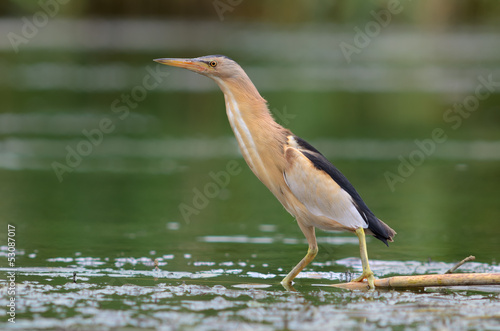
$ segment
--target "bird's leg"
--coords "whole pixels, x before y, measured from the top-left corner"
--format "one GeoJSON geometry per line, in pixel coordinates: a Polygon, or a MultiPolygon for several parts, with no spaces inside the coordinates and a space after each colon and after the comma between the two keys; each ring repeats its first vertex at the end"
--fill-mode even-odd
{"type": "Polygon", "coordinates": [[[361,282],[365,279],[367,279],[370,289],[374,289],[374,275],[370,268],[368,258],[364,229],[360,227],[355,232],[358,237],[360,246],[360,253],[362,265],[363,272],[362,272],[361,276],[353,280],[353,281],[357,282],[361,282]]]}
{"type": "Polygon", "coordinates": [[[300,220],[298,220],[298,224],[305,236],[308,241],[309,245],[308,251],[306,255],[289,273],[282,281],[281,284],[287,289],[293,289],[291,286],[293,279],[314,259],[317,254],[318,250],[317,242],[316,241],[314,227],[310,226],[306,226],[301,224],[300,220]]]}

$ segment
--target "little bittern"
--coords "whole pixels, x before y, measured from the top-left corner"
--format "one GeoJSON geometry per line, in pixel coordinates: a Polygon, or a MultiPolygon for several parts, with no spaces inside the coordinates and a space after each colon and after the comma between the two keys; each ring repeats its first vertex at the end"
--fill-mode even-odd
{"type": "Polygon", "coordinates": [[[249,167],[259,179],[276,197],[288,212],[294,216],[309,244],[308,253],[281,282],[287,288],[291,288],[292,280],[317,256],[318,248],[315,235],[315,228],[326,230],[345,230],[355,233],[359,239],[363,272],[355,281],[362,281],[366,278],[370,288],[374,288],[373,282],[374,276],[369,266],[365,238],[365,233],[372,235],[386,244],[394,239],[395,231],[375,216],[345,176],[316,149],[307,142],[276,123],[269,111],[266,103],[242,68],[230,58],[220,55],[213,55],[189,59],[162,58],[153,61],[167,65],[184,68],[211,78],[218,84],[224,94],[228,119],[236,137],[243,156],[249,167]]]}

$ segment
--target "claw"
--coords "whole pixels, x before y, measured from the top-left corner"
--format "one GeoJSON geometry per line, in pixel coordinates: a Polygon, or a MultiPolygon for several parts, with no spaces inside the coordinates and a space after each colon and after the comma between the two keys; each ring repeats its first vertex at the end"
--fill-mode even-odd
{"type": "Polygon", "coordinates": [[[281,283],[282,285],[287,291],[292,292],[297,292],[297,290],[293,287],[292,282],[288,283],[283,280],[281,283]]]}
{"type": "Polygon", "coordinates": [[[370,289],[372,290],[375,289],[374,282],[374,275],[372,271],[370,270],[366,271],[368,272],[363,271],[363,273],[358,277],[352,280],[354,282],[363,282],[364,279],[367,279],[368,284],[370,289]]]}

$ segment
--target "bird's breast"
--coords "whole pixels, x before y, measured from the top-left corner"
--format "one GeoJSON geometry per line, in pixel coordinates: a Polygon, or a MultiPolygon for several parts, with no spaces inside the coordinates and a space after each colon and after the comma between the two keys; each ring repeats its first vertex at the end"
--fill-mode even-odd
{"type": "Polygon", "coordinates": [[[241,95],[241,91],[232,89],[222,81],[217,81],[224,93],[226,104],[226,110],[229,122],[237,140],[242,155],[252,171],[259,179],[277,198],[289,213],[296,216],[301,212],[297,207],[301,205],[292,194],[283,177],[286,164],[284,151],[287,144],[287,138],[291,133],[275,122],[270,113],[264,100],[249,99],[245,96],[241,95]]]}
{"type": "Polygon", "coordinates": [[[254,109],[248,109],[246,105],[237,102],[236,98],[231,94],[226,94],[226,107],[228,119],[236,138],[241,152],[246,162],[257,177],[274,193],[278,191],[281,181],[282,173],[284,166],[283,145],[280,141],[280,132],[273,131],[272,124],[276,124],[270,117],[253,113],[254,109]],[[270,124],[267,119],[274,122],[270,124]]]}

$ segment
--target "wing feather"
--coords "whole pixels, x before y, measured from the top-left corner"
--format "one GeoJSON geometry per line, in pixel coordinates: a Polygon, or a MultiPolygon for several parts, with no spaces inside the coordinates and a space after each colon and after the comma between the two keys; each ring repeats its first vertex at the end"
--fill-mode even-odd
{"type": "Polygon", "coordinates": [[[304,140],[296,136],[288,136],[288,146],[285,151],[287,158],[287,167],[284,173],[285,177],[297,177],[286,179],[287,184],[300,201],[305,200],[304,205],[317,213],[326,215],[327,217],[332,218],[336,215],[334,210],[340,209],[337,213],[341,215],[340,221],[333,219],[341,224],[354,224],[358,226],[363,226],[368,232],[383,242],[388,245],[387,241],[393,241],[396,232],[375,216],[352,185],[345,176],[316,149],[304,140]],[[307,190],[311,187],[311,183],[314,183],[319,180],[323,186],[328,186],[327,190],[324,188],[317,192],[307,194],[307,190]],[[336,199],[333,193],[339,190],[336,199]],[[363,219],[365,223],[361,224],[359,217],[363,219]],[[357,214],[353,211],[353,206],[357,210],[357,214]],[[295,161],[297,167],[293,170],[295,161]],[[353,215],[353,219],[348,218],[353,215]],[[312,178],[304,178],[308,176],[312,178]]]}
{"type": "Polygon", "coordinates": [[[314,163],[299,149],[292,147],[286,147],[285,153],[287,164],[284,174],[285,182],[292,192],[301,203],[305,205],[309,212],[316,216],[323,216],[333,220],[348,228],[354,229],[360,227],[367,228],[368,224],[362,217],[352,199],[350,194],[343,189],[328,173],[315,167],[314,163]]]}

